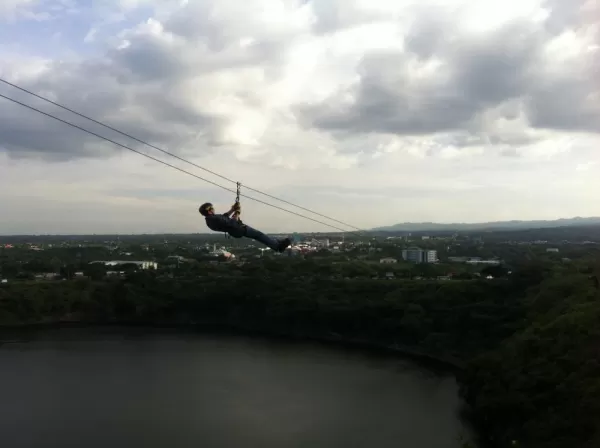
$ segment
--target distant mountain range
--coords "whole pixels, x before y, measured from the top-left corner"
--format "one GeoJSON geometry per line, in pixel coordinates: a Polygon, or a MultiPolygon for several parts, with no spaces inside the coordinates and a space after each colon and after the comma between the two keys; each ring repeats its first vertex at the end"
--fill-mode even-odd
{"type": "Polygon", "coordinates": [[[406,222],[384,227],[375,228],[371,231],[395,232],[402,231],[406,232],[437,231],[462,231],[485,230],[520,230],[540,228],[567,227],[593,225],[600,225],[600,217],[576,217],[572,218],[565,218],[554,220],[542,220],[522,221],[518,220],[477,223],[438,223],[428,222],[414,223],[406,222]]]}

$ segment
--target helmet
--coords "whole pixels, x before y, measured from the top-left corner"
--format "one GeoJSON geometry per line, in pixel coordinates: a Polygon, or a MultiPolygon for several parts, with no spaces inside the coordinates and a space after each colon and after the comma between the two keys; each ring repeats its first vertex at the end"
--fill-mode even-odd
{"type": "Polygon", "coordinates": [[[203,216],[207,216],[207,214],[208,210],[213,208],[213,207],[212,203],[208,203],[208,202],[203,204],[199,207],[199,211],[203,216]]]}

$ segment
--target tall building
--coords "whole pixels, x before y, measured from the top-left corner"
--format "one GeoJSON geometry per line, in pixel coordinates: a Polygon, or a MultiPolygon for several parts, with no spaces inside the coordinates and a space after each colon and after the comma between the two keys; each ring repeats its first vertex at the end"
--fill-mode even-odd
{"type": "Polygon", "coordinates": [[[435,263],[439,261],[437,255],[437,251],[435,250],[425,250],[425,258],[427,263],[435,263]]]}
{"type": "Polygon", "coordinates": [[[422,250],[418,248],[412,247],[413,248],[409,248],[402,251],[402,258],[406,261],[417,263],[421,262],[422,257],[421,252],[422,254],[422,250]]]}
{"type": "Polygon", "coordinates": [[[417,247],[412,247],[402,251],[402,258],[406,261],[417,263],[435,263],[438,261],[437,254],[437,250],[424,250],[417,247]]]}

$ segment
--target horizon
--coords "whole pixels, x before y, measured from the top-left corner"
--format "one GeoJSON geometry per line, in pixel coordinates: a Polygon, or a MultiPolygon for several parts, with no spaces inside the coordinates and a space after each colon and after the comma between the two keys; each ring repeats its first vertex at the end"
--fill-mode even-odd
{"type": "MultiPolygon", "coordinates": [[[[182,2],[158,0],[103,2],[13,0],[0,9],[0,78],[49,99],[176,155],[180,160],[40,100],[2,81],[0,93],[231,190],[227,191],[0,98],[0,235],[61,234],[120,234],[209,233],[197,210],[207,200],[224,213],[235,200],[235,181],[241,181],[243,193],[275,206],[312,217],[289,202],[365,230],[402,223],[471,224],[504,221],[556,220],[563,216],[600,216],[600,98],[596,76],[600,51],[600,31],[594,20],[600,10],[593,0],[519,0],[499,5],[493,0],[453,0],[444,6],[432,0],[417,3],[388,0],[251,0],[241,3],[212,0],[182,2]],[[280,202],[255,190],[289,201],[280,202]]],[[[341,231],[242,197],[242,220],[265,233],[331,233],[341,231]]]]}
{"type": "MultiPolygon", "coordinates": [[[[392,232],[396,231],[401,232],[410,231],[407,229],[399,230],[387,229],[395,226],[404,225],[421,225],[425,224],[444,225],[482,225],[510,223],[516,222],[525,224],[529,223],[544,222],[550,223],[568,220],[599,220],[599,222],[588,224],[592,226],[600,225],[600,216],[595,216],[583,217],[578,216],[567,218],[560,218],[552,220],[532,219],[534,220],[513,220],[499,221],[477,222],[452,222],[448,223],[438,222],[405,222],[386,225],[377,228],[365,229],[361,232],[392,232]]],[[[196,235],[220,237],[223,234],[219,232],[213,232],[209,230],[204,232],[141,232],[125,233],[121,232],[113,233],[105,233],[101,232],[89,233],[47,233],[23,234],[4,234],[0,233],[0,238],[5,237],[31,237],[90,236],[153,236],[162,235],[185,236],[192,236],[196,235]]],[[[318,235],[341,235],[362,233],[359,231],[348,231],[344,232],[334,230],[330,231],[313,231],[271,232],[272,235],[292,235],[292,233],[318,235]]],[[[505,229],[499,228],[498,231],[509,230],[522,230],[525,228],[511,229],[505,229]]],[[[429,231],[428,229],[414,229],[418,232],[429,231]]],[[[535,230],[535,227],[527,228],[535,230]]],[[[439,231],[432,228],[431,231],[439,231]]]]}

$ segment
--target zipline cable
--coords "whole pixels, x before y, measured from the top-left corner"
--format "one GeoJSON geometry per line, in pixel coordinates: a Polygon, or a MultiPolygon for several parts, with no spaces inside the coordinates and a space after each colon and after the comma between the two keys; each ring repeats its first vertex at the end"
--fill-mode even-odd
{"type": "MultiPolygon", "coordinates": [[[[237,191],[209,180],[171,164],[139,151],[93,132],[43,111],[2,94],[0,94],[0,98],[3,98],[24,107],[58,121],[109,142],[128,150],[175,169],[179,171],[211,184],[233,193],[237,191]]],[[[347,233],[358,233],[343,229],[338,227],[295,212],[269,203],[253,197],[241,194],[241,196],[254,201],[300,217],[347,233]]]]}
{"type": "MultiPolygon", "coordinates": [[[[85,115],[72,109],[17,85],[4,79],[0,78],[0,82],[8,85],[56,106],[95,123],[120,134],[175,158],[230,182],[237,183],[236,181],[199,165],[176,155],[124,132],[104,123],[85,115]]],[[[244,184],[244,188],[303,210],[343,225],[360,231],[364,230],[354,226],[298,205],[248,186],[244,184]]]]}

